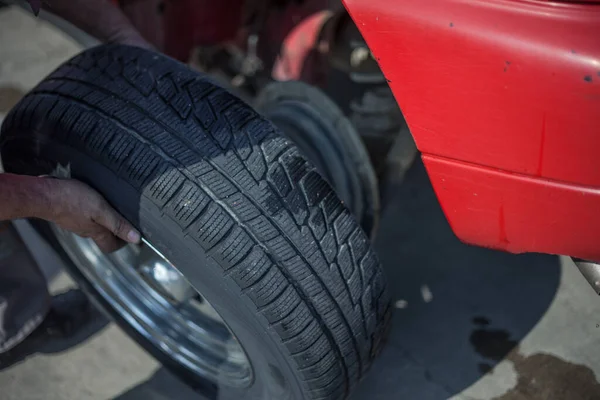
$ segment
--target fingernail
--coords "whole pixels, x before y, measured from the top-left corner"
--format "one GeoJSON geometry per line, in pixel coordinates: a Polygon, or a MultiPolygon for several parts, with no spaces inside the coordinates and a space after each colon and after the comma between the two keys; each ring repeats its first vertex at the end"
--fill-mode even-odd
{"type": "Polygon", "coordinates": [[[140,238],[140,234],[136,231],[132,230],[128,232],[127,237],[128,242],[132,243],[136,243],[140,242],[141,236],[140,238]]]}

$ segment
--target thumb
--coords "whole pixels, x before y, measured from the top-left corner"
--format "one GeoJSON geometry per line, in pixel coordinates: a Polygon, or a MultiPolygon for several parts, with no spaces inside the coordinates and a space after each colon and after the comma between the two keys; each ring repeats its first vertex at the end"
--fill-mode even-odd
{"type": "Polygon", "coordinates": [[[125,242],[137,244],[141,241],[141,235],[130,223],[107,203],[103,201],[104,205],[100,209],[100,214],[94,219],[97,223],[105,227],[114,234],[113,235],[125,241],[125,242]]]}

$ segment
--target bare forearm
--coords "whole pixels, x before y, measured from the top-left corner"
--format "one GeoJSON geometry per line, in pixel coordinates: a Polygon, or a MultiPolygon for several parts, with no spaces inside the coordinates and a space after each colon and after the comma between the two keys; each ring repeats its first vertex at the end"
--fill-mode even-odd
{"type": "Polygon", "coordinates": [[[49,187],[48,179],[36,177],[19,175],[4,173],[0,173],[0,221],[21,218],[28,218],[32,217],[43,218],[50,207],[50,201],[47,195],[49,187]]]}
{"type": "Polygon", "coordinates": [[[75,25],[87,33],[106,43],[120,43],[134,45],[142,47],[149,47],[148,43],[144,40],[120,9],[108,0],[43,0],[43,8],[59,16],[75,25]]]}

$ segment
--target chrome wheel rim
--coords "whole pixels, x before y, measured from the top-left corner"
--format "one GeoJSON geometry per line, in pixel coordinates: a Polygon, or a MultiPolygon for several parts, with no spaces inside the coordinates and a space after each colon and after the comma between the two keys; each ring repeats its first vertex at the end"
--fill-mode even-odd
{"type": "Polygon", "coordinates": [[[247,356],[238,340],[212,306],[154,246],[145,240],[141,245],[129,245],[118,251],[110,254],[103,254],[92,240],[83,238],[53,225],[53,230],[61,245],[86,279],[103,298],[128,324],[169,357],[199,376],[232,387],[248,387],[252,381],[253,371],[247,356]]]}

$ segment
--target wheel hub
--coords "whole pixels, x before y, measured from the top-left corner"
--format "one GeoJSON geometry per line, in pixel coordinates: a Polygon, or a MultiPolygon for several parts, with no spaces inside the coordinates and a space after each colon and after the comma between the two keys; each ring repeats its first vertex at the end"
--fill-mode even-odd
{"type": "Polygon", "coordinates": [[[58,240],[86,279],[116,312],[158,349],[183,366],[202,377],[230,387],[246,387],[252,382],[253,372],[249,361],[239,342],[215,309],[187,280],[177,268],[151,244],[145,241],[140,245],[129,245],[112,254],[103,254],[93,241],[78,236],[53,225],[53,229],[58,240]]]}
{"type": "MultiPolygon", "coordinates": [[[[175,303],[182,303],[191,299],[198,294],[176,268],[164,258],[160,257],[159,253],[153,251],[151,252],[144,252],[146,257],[139,255],[140,261],[138,269],[142,277],[149,284],[164,297],[175,303]]],[[[154,249],[148,242],[144,241],[144,245],[153,250],[154,249]]]]}

